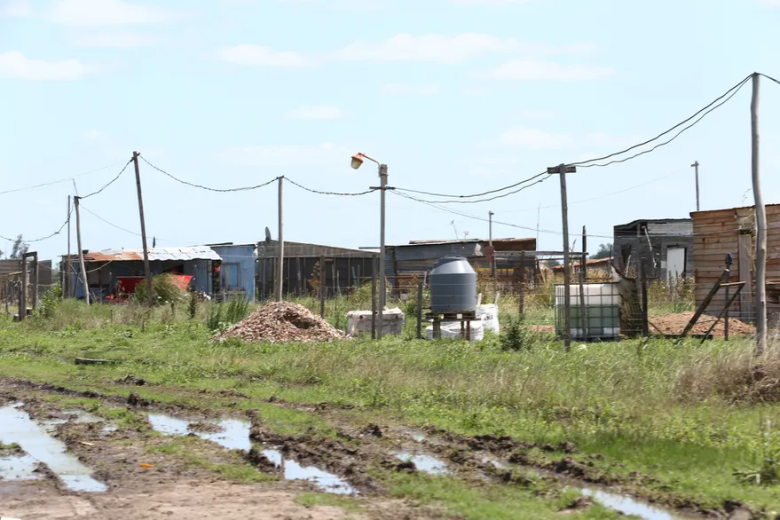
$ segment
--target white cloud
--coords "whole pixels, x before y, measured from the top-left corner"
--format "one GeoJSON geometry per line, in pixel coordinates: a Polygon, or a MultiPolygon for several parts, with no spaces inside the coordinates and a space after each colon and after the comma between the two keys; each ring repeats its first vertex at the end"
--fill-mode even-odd
{"type": "Polygon", "coordinates": [[[437,94],[440,92],[440,87],[435,84],[423,84],[401,83],[391,83],[384,85],[381,89],[381,94],[388,96],[429,96],[437,94]]]}
{"type": "Polygon", "coordinates": [[[561,54],[581,55],[592,53],[597,47],[591,44],[556,45],[522,42],[514,38],[501,38],[487,34],[471,33],[462,33],[455,35],[432,34],[416,36],[409,34],[399,34],[380,42],[370,42],[363,40],[358,40],[332,54],[332,59],[346,61],[389,62],[431,62],[448,64],[459,63],[492,53],[519,53],[527,55],[542,56],[561,54]]]}
{"type": "Polygon", "coordinates": [[[34,11],[33,8],[32,3],[26,0],[7,0],[4,2],[0,3],[0,17],[27,17],[32,16],[34,11]]]}
{"type": "Polygon", "coordinates": [[[348,165],[349,158],[355,153],[346,148],[329,143],[311,146],[307,145],[251,146],[232,147],[223,154],[224,161],[244,166],[281,167],[304,166],[348,165]]]}
{"type": "Polygon", "coordinates": [[[105,132],[98,130],[93,129],[83,132],[81,135],[82,139],[89,142],[94,143],[107,143],[109,140],[109,136],[105,132]]]}
{"type": "Polygon", "coordinates": [[[223,61],[239,65],[254,67],[299,68],[304,68],[314,66],[313,61],[303,54],[289,51],[278,51],[269,47],[246,44],[240,44],[232,47],[224,47],[216,52],[216,57],[223,61]]]}
{"type": "Polygon", "coordinates": [[[130,48],[152,46],[158,43],[159,39],[155,37],[141,33],[121,32],[99,32],[101,33],[81,34],[75,37],[72,41],[74,45],[82,47],[119,48],[130,48]]]}
{"type": "Polygon", "coordinates": [[[312,107],[301,107],[293,110],[286,114],[286,119],[303,120],[328,120],[339,119],[344,116],[344,112],[339,108],[331,106],[316,106],[312,107]]]}
{"type": "Polygon", "coordinates": [[[498,145],[505,148],[536,150],[569,150],[581,148],[592,148],[617,147],[636,142],[636,136],[612,136],[600,133],[590,133],[580,136],[564,133],[549,132],[544,130],[517,127],[504,132],[498,139],[498,145]]]}
{"type": "Polygon", "coordinates": [[[149,5],[141,5],[119,0],[59,0],[51,9],[49,13],[49,19],[55,23],[66,25],[93,26],[165,23],[175,20],[176,16],[173,11],[149,5]]]}
{"type": "Polygon", "coordinates": [[[93,71],[91,67],[75,59],[54,61],[39,60],[27,58],[24,54],[18,51],[9,51],[0,54],[0,77],[7,78],[29,80],[77,80],[82,78],[93,71]]]}
{"type": "Polygon", "coordinates": [[[531,60],[515,60],[509,61],[494,69],[488,71],[487,77],[498,80],[535,81],[578,81],[597,80],[613,76],[618,73],[612,67],[586,65],[582,64],[565,64],[547,61],[531,60]]]}

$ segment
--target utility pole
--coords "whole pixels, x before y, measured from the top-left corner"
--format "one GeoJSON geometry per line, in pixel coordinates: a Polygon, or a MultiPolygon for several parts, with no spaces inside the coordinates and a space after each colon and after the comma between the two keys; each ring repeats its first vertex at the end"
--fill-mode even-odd
{"type": "Polygon", "coordinates": [[[766,346],[767,334],[766,278],[767,221],[760,181],[759,164],[759,142],[758,119],[759,93],[759,73],[753,73],[752,78],[751,124],[752,142],[752,181],[755,204],[756,228],[756,249],[755,256],[756,274],[755,278],[756,292],[756,356],[762,355],[766,346]]]}
{"type": "Polygon", "coordinates": [[[565,350],[570,352],[571,344],[571,317],[570,284],[571,279],[569,247],[568,220],[567,194],[566,183],[566,173],[576,173],[576,167],[562,164],[558,166],[547,168],[549,174],[558,174],[560,178],[561,188],[562,212],[563,244],[564,268],[564,340],[565,350]]]}
{"type": "Polygon", "coordinates": [[[699,164],[696,160],[691,166],[691,167],[695,168],[695,174],[696,196],[696,212],[700,211],[700,203],[699,180],[699,164]]]}
{"type": "Polygon", "coordinates": [[[149,260],[147,241],[145,226],[145,221],[142,194],[138,156],[140,155],[137,151],[133,151],[133,158],[136,180],[139,209],[141,228],[143,251],[145,273],[147,289],[147,302],[150,309],[153,305],[153,291],[152,278],[149,260]]]}
{"type": "Polygon", "coordinates": [[[90,304],[90,298],[85,265],[84,260],[81,235],[80,216],[79,206],[80,196],[74,196],[74,205],[76,216],[76,226],[77,242],[79,262],[80,276],[84,293],[85,301],[88,307],[90,304]]]}
{"type": "Polygon", "coordinates": [[[63,279],[63,297],[67,298],[71,297],[71,280],[72,282],[71,273],[72,272],[71,265],[71,196],[68,194],[67,231],[67,254],[66,261],[63,267],[64,274],[63,279]]]}
{"type": "Polygon", "coordinates": [[[275,293],[276,302],[281,302],[283,298],[284,255],[283,221],[283,181],[284,177],[281,175],[278,179],[278,236],[277,259],[277,281],[275,293]]]}
{"type": "Polygon", "coordinates": [[[388,176],[388,169],[386,164],[380,164],[379,169],[381,198],[380,235],[379,281],[379,327],[377,337],[380,341],[383,337],[384,319],[384,311],[386,303],[386,288],[385,265],[385,238],[386,216],[386,196],[388,176]]]}

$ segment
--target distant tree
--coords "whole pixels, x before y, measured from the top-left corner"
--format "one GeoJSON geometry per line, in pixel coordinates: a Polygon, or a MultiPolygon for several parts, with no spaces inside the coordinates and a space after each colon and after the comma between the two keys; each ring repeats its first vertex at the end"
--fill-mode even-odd
{"type": "Polygon", "coordinates": [[[613,244],[608,242],[607,244],[600,244],[598,250],[595,254],[591,255],[591,258],[596,259],[601,259],[608,258],[612,256],[613,244]]]}
{"type": "Polygon", "coordinates": [[[12,252],[9,258],[16,260],[21,260],[26,253],[28,252],[29,248],[29,244],[25,243],[21,234],[20,233],[15,240],[12,248],[12,252]]]}
{"type": "Polygon", "coordinates": [[[560,260],[554,259],[550,259],[543,262],[550,268],[562,265],[560,260]]]}

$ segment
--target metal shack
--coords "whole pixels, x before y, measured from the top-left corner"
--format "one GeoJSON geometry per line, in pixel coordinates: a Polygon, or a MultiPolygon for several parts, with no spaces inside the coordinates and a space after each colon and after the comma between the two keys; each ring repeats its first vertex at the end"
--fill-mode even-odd
{"type": "Polygon", "coordinates": [[[257,258],[255,253],[256,243],[244,244],[223,243],[207,245],[214,250],[221,259],[221,288],[224,294],[229,298],[236,295],[242,294],[250,301],[254,301],[256,296],[256,262],[257,258]]]}
{"type": "MultiPolygon", "coordinates": [[[[748,282],[730,309],[730,316],[746,321],[753,321],[755,317],[754,263],[755,259],[755,206],[692,212],[694,235],[695,280],[696,284],[695,297],[697,306],[701,304],[726,267],[725,262],[727,254],[731,254],[733,261],[730,270],[730,281],[744,281],[748,282]]],[[[780,235],[780,204],[765,205],[767,218],[767,308],[771,323],[776,323],[780,315],[780,235]]],[[[705,311],[709,314],[718,314],[725,304],[725,290],[721,288],[705,311]]]]}
{"type": "MultiPolygon", "coordinates": [[[[197,246],[193,247],[163,248],[150,249],[148,253],[152,275],[167,273],[193,276],[192,284],[195,290],[207,293],[214,292],[214,273],[218,273],[221,259],[218,254],[208,246],[197,246]]],[[[116,293],[118,277],[144,277],[143,250],[105,250],[84,252],[84,262],[90,294],[94,300],[102,301],[108,296],[116,293]]],[[[75,291],[74,296],[78,298],[84,298],[84,291],[79,274],[78,255],[71,255],[70,260],[72,267],[71,281],[75,291]]],[[[219,289],[219,278],[217,278],[217,289],[219,289]]]]}
{"type": "Polygon", "coordinates": [[[627,224],[614,226],[613,254],[619,269],[637,275],[640,259],[646,262],[647,269],[646,276],[650,278],[657,278],[664,281],[675,281],[681,277],[691,276],[694,269],[693,246],[693,221],[689,219],[655,219],[651,220],[636,220],[627,224]]]}

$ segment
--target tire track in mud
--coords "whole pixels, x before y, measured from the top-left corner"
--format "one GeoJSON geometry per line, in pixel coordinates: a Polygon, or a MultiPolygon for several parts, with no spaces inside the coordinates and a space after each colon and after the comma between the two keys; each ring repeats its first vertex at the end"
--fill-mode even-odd
{"type": "MultiPolygon", "coordinates": [[[[652,502],[666,505],[683,514],[694,514],[699,517],[728,518],[736,511],[744,511],[745,507],[732,501],[719,510],[706,510],[693,500],[668,493],[652,492],[647,489],[660,484],[657,479],[634,472],[623,478],[606,473],[594,462],[602,458],[598,455],[581,455],[572,443],[563,442],[556,446],[518,441],[507,436],[478,435],[468,436],[434,428],[425,428],[423,435],[400,426],[371,425],[358,427],[339,413],[354,408],[323,403],[308,406],[285,402],[273,396],[263,402],[325,416],[336,428],[336,438],[323,436],[313,429],[298,435],[279,434],[267,426],[258,411],[249,411],[244,418],[250,422],[249,436],[252,442],[263,446],[262,450],[252,447],[239,456],[262,473],[284,478],[284,470],[267,454],[268,450],[274,450],[299,464],[321,468],[343,479],[363,496],[384,496],[388,491],[377,476],[383,471],[413,473],[426,469],[407,459],[410,455],[435,456],[446,464],[447,472],[471,484],[480,485],[490,482],[506,485],[529,487],[533,485],[526,470],[539,470],[542,480],[551,485],[585,488],[592,484],[620,492],[628,489],[652,502]]],[[[213,410],[178,404],[150,402],[132,393],[128,397],[103,395],[93,391],[75,391],[62,387],[19,380],[0,380],[0,382],[20,389],[96,399],[115,406],[126,406],[142,415],[159,411],[182,417],[238,417],[234,414],[221,414],[213,410]]],[[[208,478],[204,473],[193,475],[191,469],[177,468],[173,473],[171,481],[189,477],[208,478]]],[[[216,392],[201,392],[223,397],[252,401],[249,396],[230,390],[216,392]]],[[[107,454],[102,448],[99,456],[92,457],[89,450],[80,449],[82,455],[89,464],[105,461],[107,454]]],[[[108,456],[112,469],[122,460],[122,455],[108,456]]],[[[78,431],[73,438],[87,435],[82,431],[78,431]]]]}

